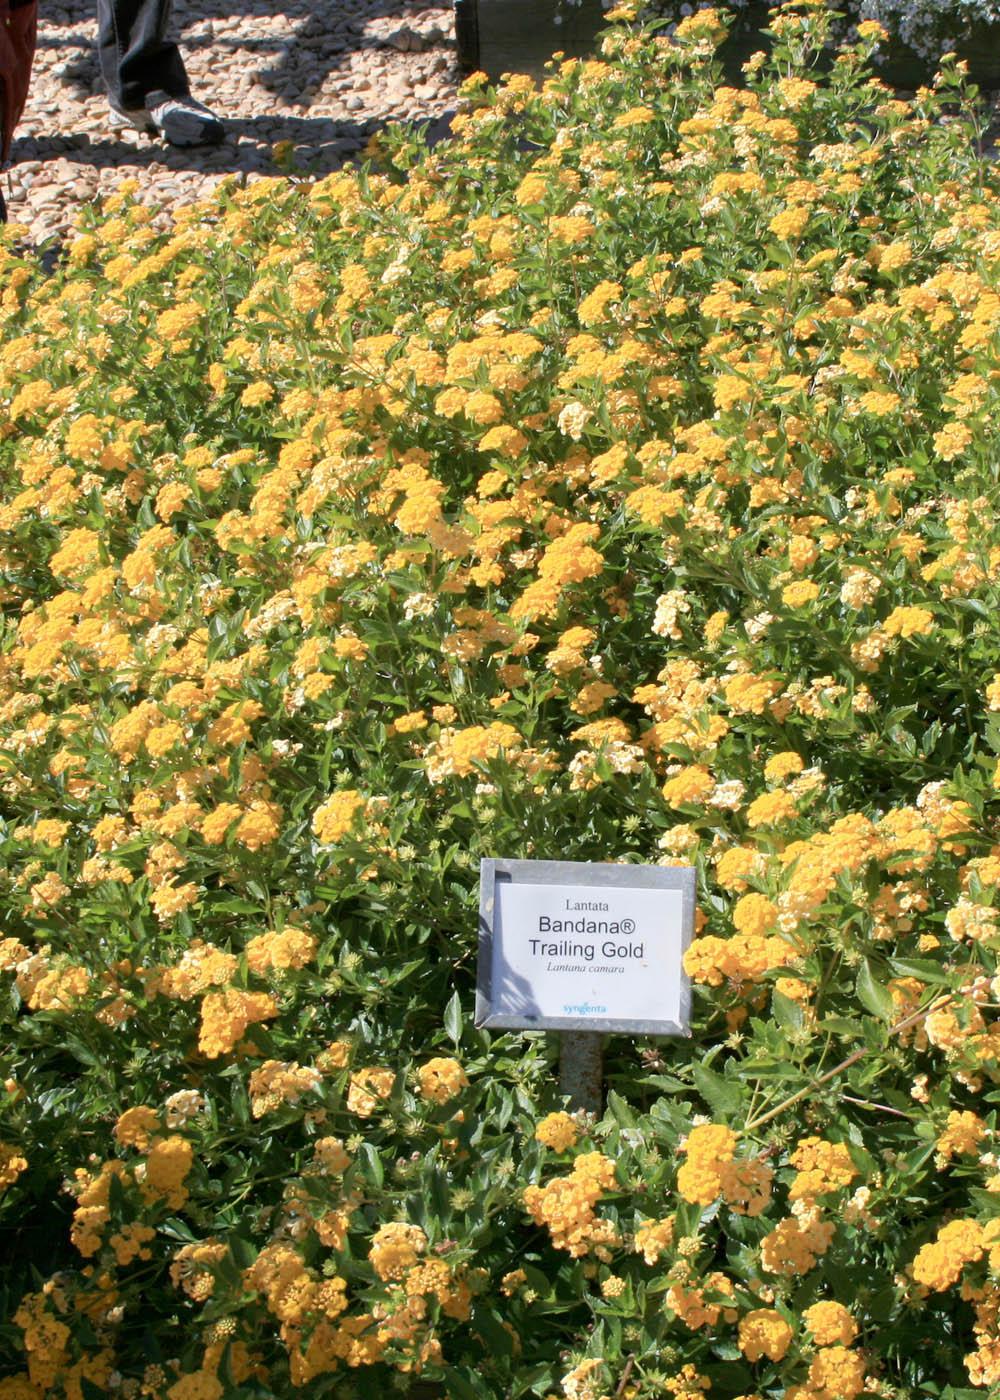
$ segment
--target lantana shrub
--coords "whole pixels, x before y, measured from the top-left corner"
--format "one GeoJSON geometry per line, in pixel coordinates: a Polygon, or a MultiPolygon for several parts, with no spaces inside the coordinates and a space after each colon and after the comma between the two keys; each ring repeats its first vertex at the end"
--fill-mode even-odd
{"type": "Polygon", "coordinates": [[[871,30],[817,77],[823,18],[791,7],[776,17],[774,56],[739,89],[718,85],[711,12],[665,36],[614,22],[597,59],[556,64],[546,82],[468,80],[453,140],[431,151],[402,129],[386,136],[365,171],[226,187],[158,232],[128,191],[83,218],[63,264],[48,278],[9,241],[0,255],[0,743],[3,1038],[0,1143],[3,1400],[348,1396],[726,1398],[968,1397],[1000,1384],[1000,1162],[997,1157],[1000,618],[1000,186],[953,71],[910,103],[895,99],[866,69],[871,30]],[[485,855],[694,865],[699,929],[685,962],[696,993],[690,1040],[609,1042],[603,1117],[567,1112],[547,1036],[473,1029],[479,859],[485,855]]]}

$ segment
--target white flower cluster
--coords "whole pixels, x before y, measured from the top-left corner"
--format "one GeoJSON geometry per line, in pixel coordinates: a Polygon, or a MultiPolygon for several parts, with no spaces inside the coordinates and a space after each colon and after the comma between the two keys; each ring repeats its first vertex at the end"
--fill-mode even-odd
{"type": "Polygon", "coordinates": [[[893,34],[923,57],[935,60],[969,34],[971,28],[1000,22],[1000,4],[995,0],[859,0],[857,20],[872,19],[879,21],[893,34]]]}
{"type": "MultiPolygon", "coordinates": [[[[848,24],[854,25],[864,20],[875,20],[882,23],[892,37],[901,41],[926,60],[934,62],[960,42],[973,38],[981,26],[1000,24],[1000,0],[848,0],[837,8],[843,11],[848,24]]],[[[713,4],[737,14],[747,10],[748,0],[663,0],[647,0],[641,11],[665,17],[676,22],[713,4]]],[[[560,0],[561,3],[579,3],[579,0],[560,0]]],[[[607,0],[601,2],[608,8],[607,0]]]]}

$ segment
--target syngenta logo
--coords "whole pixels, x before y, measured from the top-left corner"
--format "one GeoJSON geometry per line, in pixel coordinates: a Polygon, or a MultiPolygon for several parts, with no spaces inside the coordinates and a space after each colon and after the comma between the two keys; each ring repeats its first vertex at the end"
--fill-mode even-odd
{"type": "Polygon", "coordinates": [[[589,1016],[605,1014],[607,1010],[606,1006],[587,1003],[581,1004],[564,1004],[564,1014],[569,1015],[589,1016]]]}

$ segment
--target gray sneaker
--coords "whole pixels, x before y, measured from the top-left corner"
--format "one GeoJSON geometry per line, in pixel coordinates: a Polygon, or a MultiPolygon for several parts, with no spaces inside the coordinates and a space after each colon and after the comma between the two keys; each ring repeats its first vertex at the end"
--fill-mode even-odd
{"type": "Polygon", "coordinates": [[[160,89],[147,94],[144,107],[139,109],[124,109],[110,101],[112,126],[129,127],[164,138],[171,146],[190,147],[217,144],[223,140],[225,133],[224,123],[209,109],[189,95],[173,97],[160,89]]]}

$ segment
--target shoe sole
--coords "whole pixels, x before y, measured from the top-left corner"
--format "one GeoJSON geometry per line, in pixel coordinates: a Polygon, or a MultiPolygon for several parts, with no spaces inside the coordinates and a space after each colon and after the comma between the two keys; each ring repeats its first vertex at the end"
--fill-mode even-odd
{"type": "Polygon", "coordinates": [[[158,134],[157,129],[151,119],[143,114],[138,113],[134,116],[125,113],[112,108],[109,115],[110,125],[116,130],[130,129],[152,135],[158,134]]]}
{"type": "Polygon", "coordinates": [[[110,111],[110,125],[117,130],[131,129],[147,135],[165,140],[169,144],[181,149],[222,144],[225,138],[224,128],[198,139],[190,141],[181,141],[173,140],[158,128],[152,118],[141,113],[131,115],[113,108],[110,111]]]}

